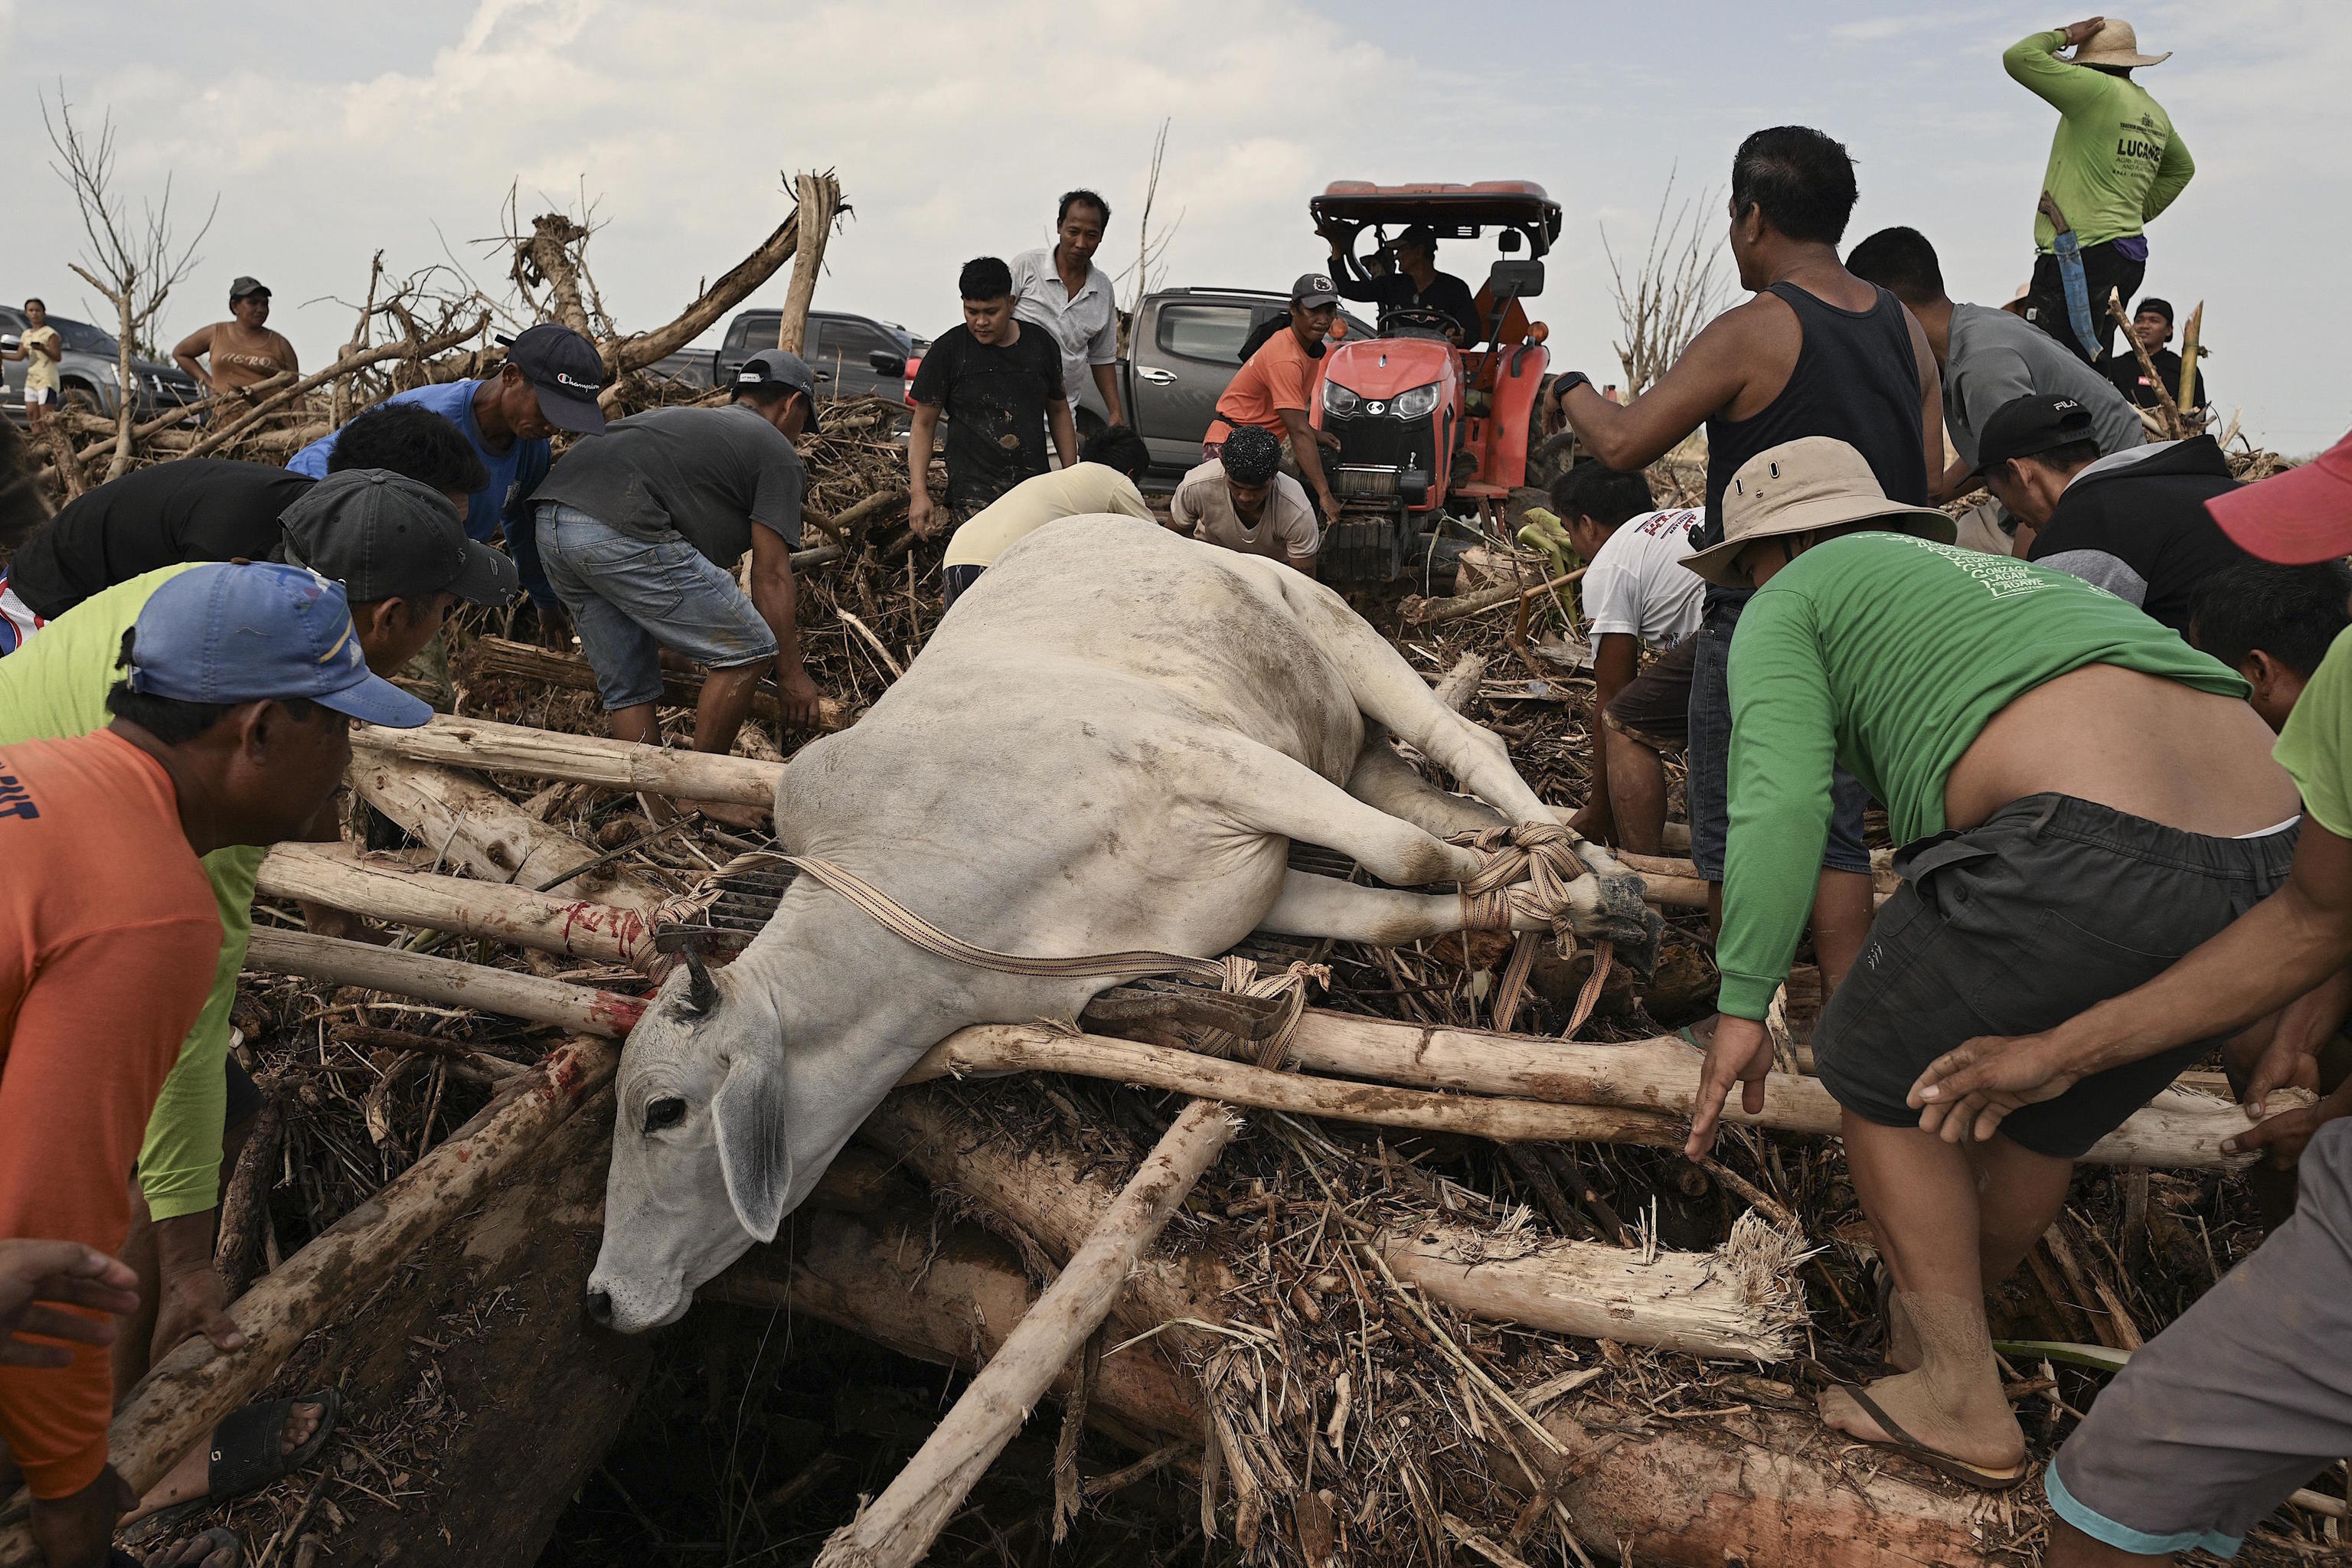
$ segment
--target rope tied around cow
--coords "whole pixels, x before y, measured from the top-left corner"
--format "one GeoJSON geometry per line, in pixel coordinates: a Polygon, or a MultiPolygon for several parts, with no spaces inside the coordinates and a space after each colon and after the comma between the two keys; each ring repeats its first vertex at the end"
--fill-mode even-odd
{"type": "MultiPolygon", "coordinates": [[[[1593,963],[1561,1037],[1573,1038],[1597,1005],[1622,942],[1637,972],[1646,975],[1654,970],[1664,922],[1643,901],[1641,880],[1632,873],[1604,877],[1579,853],[1580,836],[1556,823],[1530,823],[1454,835],[1448,840],[1486,858],[1480,872],[1460,884],[1465,930],[1510,931],[1520,914],[1549,925],[1560,958],[1571,957],[1579,933],[1593,942],[1593,963]],[[1577,884],[1591,879],[1585,898],[1577,897],[1577,884]]],[[[1539,931],[1520,931],[1496,996],[1493,1027],[1509,1031],[1534,965],[1539,931]]]]}

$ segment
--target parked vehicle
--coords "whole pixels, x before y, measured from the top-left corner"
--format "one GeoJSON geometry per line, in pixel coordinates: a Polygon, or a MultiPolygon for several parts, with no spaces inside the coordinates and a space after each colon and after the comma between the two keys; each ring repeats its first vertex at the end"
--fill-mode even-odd
{"type": "MultiPolygon", "coordinates": [[[[1119,389],[1131,425],[1151,451],[1155,470],[1187,471],[1200,461],[1202,442],[1214,416],[1215,405],[1242,364],[1241,350],[1259,326],[1286,315],[1289,303],[1286,293],[1221,288],[1179,288],[1149,294],[1137,308],[1129,331],[1128,356],[1118,365],[1119,389]]],[[[1372,327],[1358,317],[1342,311],[1347,334],[1337,341],[1371,335],[1372,327]]]]}
{"type": "Polygon", "coordinates": [[[1476,297],[1481,341],[1456,347],[1446,335],[1453,318],[1420,308],[1387,309],[1376,333],[1349,336],[1327,354],[1316,424],[1339,437],[1339,450],[1324,460],[1343,512],[1324,543],[1325,576],[1345,581],[1381,581],[1395,574],[1412,559],[1421,529],[1451,503],[1494,520],[1528,477],[1528,451],[1541,440],[1539,393],[1549,361],[1545,326],[1530,322],[1521,302],[1542,292],[1545,255],[1561,229],[1561,207],[1532,182],[1497,181],[1466,184],[1377,185],[1361,182],[1337,182],[1309,203],[1318,233],[1331,234],[1349,258],[1363,229],[1425,224],[1440,239],[1473,239],[1493,228],[1501,255],[1476,297]]]}
{"type": "MultiPolygon", "coordinates": [[[[117,338],[93,325],[51,314],[47,320],[59,333],[63,357],[59,364],[62,406],[110,418],[121,405],[117,338]]],[[[196,379],[175,365],[134,355],[131,364],[134,382],[132,405],[137,417],[143,419],[199,401],[204,394],[196,379]]],[[[0,394],[0,412],[21,424],[26,422],[23,388],[28,362],[20,360],[5,363],[5,392],[0,394]]],[[[15,341],[26,330],[26,321],[19,309],[0,306],[0,334],[15,341]]]]}
{"type": "MultiPolygon", "coordinates": [[[[803,355],[817,378],[820,402],[868,395],[902,403],[912,374],[911,363],[929,343],[899,325],[867,317],[838,312],[811,311],[803,355]]],[[[751,353],[774,346],[782,313],[776,310],[746,310],[732,317],[720,347],[711,356],[713,385],[727,385],[751,353]]]]}

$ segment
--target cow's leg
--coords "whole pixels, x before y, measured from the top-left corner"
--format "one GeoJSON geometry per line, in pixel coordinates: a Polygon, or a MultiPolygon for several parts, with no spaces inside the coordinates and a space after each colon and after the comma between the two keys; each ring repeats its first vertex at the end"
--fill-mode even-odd
{"type": "MultiPolygon", "coordinates": [[[[1365,887],[1327,877],[1292,870],[1287,872],[1276,903],[1261,921],[1258,929],[1276,934],[1334,939],[1391,947],[1459,931],[1464,928],[1463,902],[1458,894],[1425,894],[1365,887]]],[[[1548,923],[1515,912],[1515,930],[1549,929],[1548,923]]]]}
{"type": "Polygon", "coordinates": [[[1443,838],[1467,832],[1477,832],[1506,825],[1500,814],[1475,799],[1446,792],[1429,783],[1414,767],[1399,755],[1378,722],[1367,725],[1370,732],[1347,782],[1348,794],[1389,815],[1404,819],[1443,838]]]}
{"type": "Polygon", "coordinates": [[[1267,746],[1244,740],[1220,763],[1215,800],[1223,814],[1242,828],[1323,846],[1345,853],[1382,881],[1404,887],[1469,879],[1480,871],[1483,858],[1468,849],[1449,845],[1423,828],[1360,801],[1304,764],[1267,746]]]}
{"type": "Polygon", "coordinates": [[[1552,823],[1558,820],[1517,773],[1500,738],[1445,706],[1391,643],[1334,595],[1304,601],[1300,607],[1313,606],[1319,639],[1338,663],[1360,710],[1441,766],[1472,794],[1493,805],[1514,823],[1552,823]]]}

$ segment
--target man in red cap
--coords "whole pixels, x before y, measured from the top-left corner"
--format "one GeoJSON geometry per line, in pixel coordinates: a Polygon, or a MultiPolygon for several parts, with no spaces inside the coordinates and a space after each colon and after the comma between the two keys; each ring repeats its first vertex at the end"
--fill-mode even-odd
{"type": "MultiPolygon", "coordinates": [[[[2189,1312],[2135,1355],[2053,1460],[2043,1483],[2059,1519],[2045,1563],[2053,1568],[2164,1563],[2197,1548],[2228,1558],[2255,1524],[2352,1447],[2352,1368],[2340,1352],[2352,1330],[2352,1085],[2320,1100],[2257,1121],[2224,1152],[2263,1151],[2273,1163],[2295,1163],[2301,1188],[2297,1212],[2189,1312]]],[[[2306,816],[2286,884],[2154,980],[2037,1036],[1973,1039],[1929,1066],[1910,1094],[1923,1125],[1951,1141],[1990,1137],[2011,1110],[2053,1099],[2087,1075],[2146,1058],[2189,1042],[2247,1030],[2259,1041],[2282,1010],[2352,962],[2352,632],[2340,633],[2287,721],[2273,754],[2300,787],[2306,816]]],[[[2352,437],[2309,464],[2205,503],[2234,543],[2265,561],[2303,565],[2352,552],[2352,437]]],[[[2246,1093],[2248,1117],[2260,1118],[2270,1089],[2316,1083],[2311,1041],[2278,1033],[2254,1065],[2246,1093]]]]}

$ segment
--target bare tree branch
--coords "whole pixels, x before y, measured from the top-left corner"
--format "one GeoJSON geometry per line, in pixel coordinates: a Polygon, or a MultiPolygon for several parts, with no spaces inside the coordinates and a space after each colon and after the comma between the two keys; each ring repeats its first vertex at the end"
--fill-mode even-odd
{"type": "MultiPolygon", "coordinates": [[[[1707,243],[1687,201],[1667,219],[1675,178],[1671,172],[1642,261],[1630,284],[1602,227],[1601,237],[1611,270],[1623,342],[1612,342],[1625,377],[1625,397],[1637,396],[1678,358],[1692,338],[1718,311],[1724,289],[1717,272],[1723,240],[1707,243]]],[[[1712,194],[1703,191],[1698,202],[1703,212],[1712,194]]]]}

